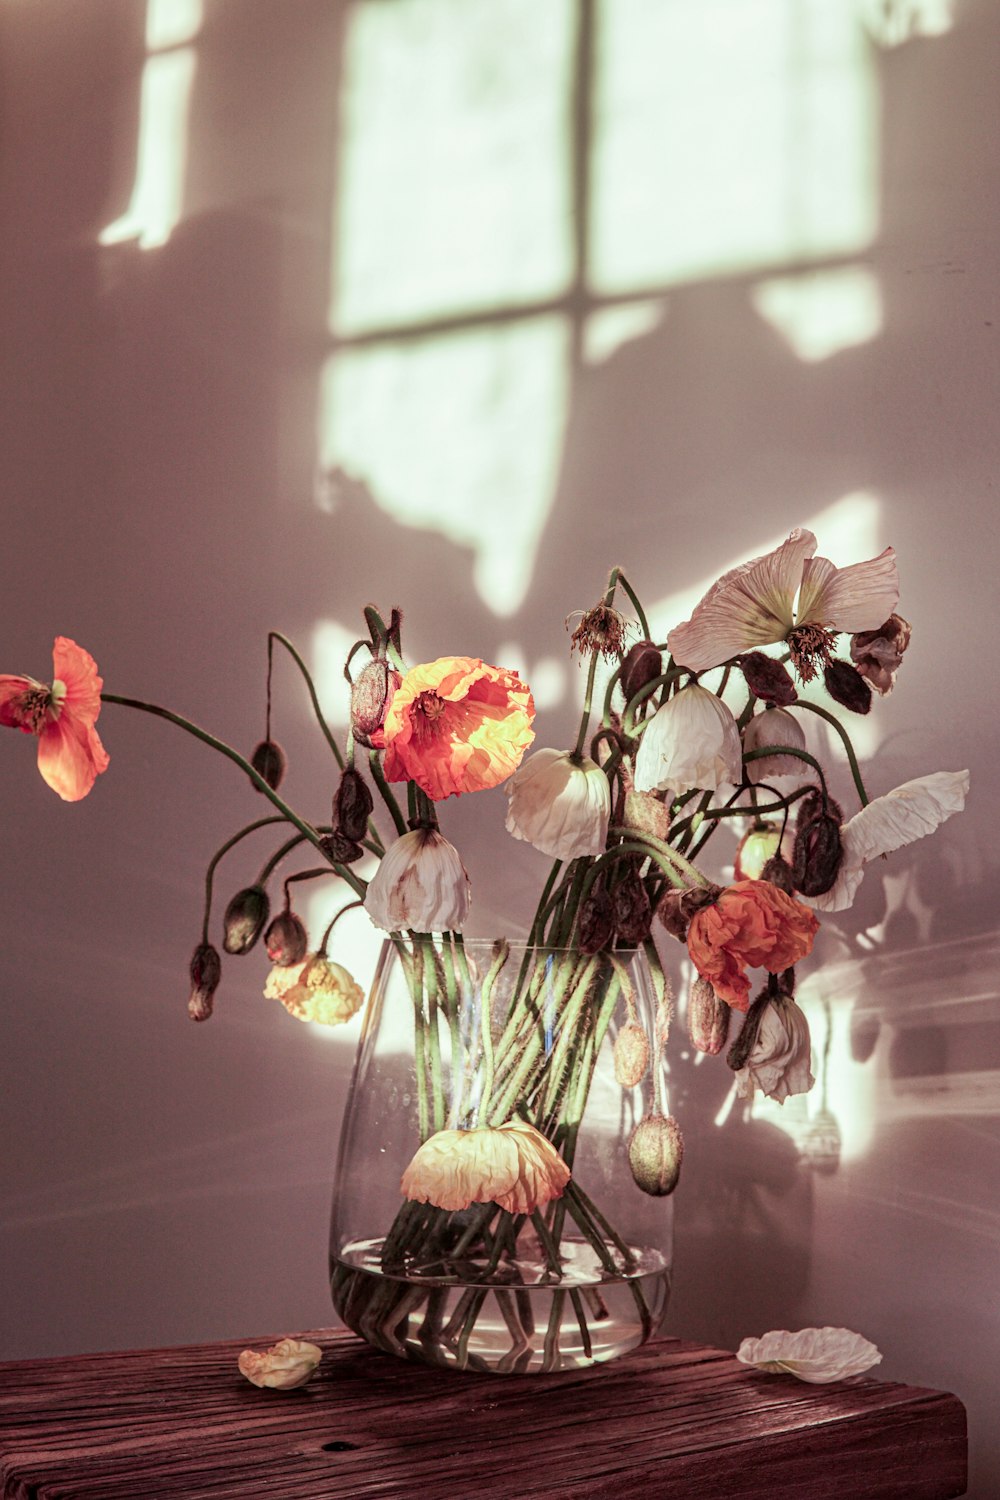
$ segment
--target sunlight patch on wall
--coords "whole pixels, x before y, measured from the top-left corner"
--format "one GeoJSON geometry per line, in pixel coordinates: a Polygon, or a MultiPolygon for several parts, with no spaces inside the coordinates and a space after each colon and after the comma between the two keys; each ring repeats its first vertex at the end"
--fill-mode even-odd
{"type": "MultiPolygon", "coordinates": [[[[320,620],[314,627],[309,658],[311,662],[313,679],[324,717],[331,726],[345,729],[349,722],[350,689],[344,676],[344,666],[352,646],[364,633],[363,622],[359,620],[359,628],[352,631],[335,620],[320,620]]],[[[362,655],[358,659],[360,666],[367,658],[362,655]]]]}
{"type": "Polygon", "coordinates": [[[496,651],[496,663],[509,670],[517,672],[523,682],[527,682],[531,689],[536,711],[540,712],[557,706],[565,699],[567,688],[567,672],[565,663],[552,656],[540,658],[530,664],[520,645],[512,641],[503,643],[496,651]]]}
{"type": "Polygon", "coordinates": [[[498,616],[508,616],[518,609],[530,581],[538,539],[547,519],[561,454],[567,402],[568,333],[563,320],[554,317],[525,320],[503,327],[342,351],[326,364],[321,395],[320,466],[326,470],[341,467],[364,479],[381,509],[404,525],[420,526],[474,551],[474,584],[483,602],[498,616]]]}
{"type": "Polygon", "coordinates": [[[600,0],[598,14],[598,74],[595,105],[595,153],[591,224],[594,258],[593,284],[603,290],[619,290],[856,251],[870,243],[877,229],[876,134],[876,82],[870,44],[852,7],[815,0],[705,0],[696,8],[684,0],[600,0]]]}
{"type": "Polygon", "coordinates": [[[344,84],[340,124],[331,327],[338,332],[419,321],[458,311],[514,305],[560,293],[571,273],[568,93],[576,6],[567,0],[463,0],[368,0],[351,8],[345,47],[344,84]]]}
{"type": "Polygon", "coordinates": [[[625,344],[652,332],[661,326],[666,317],[668,304],[665,298],[655,298],[602,309],[588,316],[584,330],[584,360],[592,365],[603,363],[625,344]]]}
{"type": "Polygon", "coordinates": [[[936,37],[946,34],[953,26],[954,0],[860,0],[860,13],[874,41],[885,48],[898,46],[916,37],[936,37]]]}
{"type": "MultiPolygon", "coordinates": [[[[387,934],[374,926],[363,909],[358,908],[350,911],[338,921],[330,940],[328,956],[347,970],[366,992],[376,972],[379,954],[387,934]]],[[[317,945],[334,915],[356,896],[340,881],[333,878],[327,880],[317,880],[304,904],[301,914],[310,936],[310,945],[317,945]]],[[[305,1022],[316,1037],[346,1045],[353,1051],[357,1043],[364,1017],[364,1008],[346,1024],[335,1027],[305,1022]]],[[[351,868],[365,879],[370,879],[377,867],[373,859],[351,868]]]]}
{"type": "Polygon", "coordinates": [[[129,205],[124,214],[101,231],[97,241],[104,246],[135,240],[142,250],[164,245],[182,216],[190,99],[196,70],[195,48],[182,45],[196,37],[202,22],[202,0],[149,0],[146,25],[148,55],[141,81],[139,129],[135,181],[129,205]]]}
{"type": "Polygon", "coordinates": [[[882,326],[882,302],[879,282],[873,273],[862,267],[847,267],[835,270],[811,273],[803,276],[773,278],[760,283],[752,292],[751,299],[758,313],[782,335],[799,358],[808,362],[821,361],[844,349],[862,344],[876,337],[882,326]]]}

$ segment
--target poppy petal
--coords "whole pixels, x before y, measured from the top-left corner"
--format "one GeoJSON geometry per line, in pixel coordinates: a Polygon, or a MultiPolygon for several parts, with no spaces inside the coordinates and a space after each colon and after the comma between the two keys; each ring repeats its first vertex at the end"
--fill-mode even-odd
{"type": "Polygon", "coordinates": [[[797,623],[825,625],[844,632],[860,632],[875,629],[891,616],[899,599],[899,584],[894,549],[890,546],[875,558],[838,569],[826,558],[813,558],[805,562],[797,612],[797,623]]]}

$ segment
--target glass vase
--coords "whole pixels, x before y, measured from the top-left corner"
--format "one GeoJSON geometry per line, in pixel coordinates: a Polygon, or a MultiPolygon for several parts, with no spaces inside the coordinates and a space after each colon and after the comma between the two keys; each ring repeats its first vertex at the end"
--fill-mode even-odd
{"type": "Polygon", "coordinates": [[[662,1056],[671,1003],[657,964],[653,974],[643,949],[595,955],[446,936],[391,937],[383,946],[364,1023],[342,1129],[331,1225],[330,1271],[334,1307],[344,1323],[378,1349],[422,1362],[468,1370],[516,1374],[577,1368],[617,1357],[652,1337],[664,1319],[670,1290],[672,1204],[659,1155],[633,1178],[628,1147],[640,1120],[655,1138],[665,1113],[662,1056]],[[510,1121],[533,1126],[545,1137],[565,1185],[558,1197],[531,1190],[513,1207],[501,1207],[495,1169],[507,1160],[510,1121]],[[427,1202],[404,1196],[400,1180],[421,1144],[442,1130],[463,1133],[441,1137],[442,1184],[432,1184],[427,1202]]]}

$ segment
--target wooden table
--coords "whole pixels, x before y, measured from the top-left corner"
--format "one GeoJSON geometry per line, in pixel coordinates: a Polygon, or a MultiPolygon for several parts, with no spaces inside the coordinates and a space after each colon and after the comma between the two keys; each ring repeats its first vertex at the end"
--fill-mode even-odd
{"type": "Polygon", "coordinates": [[[676,1340],[656,1342],[610,1365],[551,1376],[490,1377],[419,1368],[371,1350],[347,1332],[308,1334],[326,1353],[311,1383],[291,1393],[255,1389],[238,1374],[235,1360],[244,1343],[265,1348],[274,1338],[0,1364],[0,1470],[4,1497],[41,1500],[138,1500],[264,1497],[285,1500],[410,1496],[432,1500],[612,1497],[616,1500],[715,1500],[719,1497],[792,1497],[798,1500],[944,1500],[964,1493],[966,1480],[965,1412],[955,1396],[867,1379],[821,1387],[745,1369],[728,1353],[676,1340]]]}

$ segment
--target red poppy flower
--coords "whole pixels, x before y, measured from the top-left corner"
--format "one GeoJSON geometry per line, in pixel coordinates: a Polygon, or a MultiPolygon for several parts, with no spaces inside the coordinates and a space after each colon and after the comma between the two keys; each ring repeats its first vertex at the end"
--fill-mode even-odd
{"type": "Polygon", "coordinates": [[[711,983],[717,995],[734,1008],[745,1012],[749,1006],[748,967],[761,967],[778,974],[810,953],[819,923],[811,910],[768,881],[742,880],[723,890],[716,902],[698,911],[690,921],[687,937],[689,954],[700,975],[711,983]]]}
{"type": "Polygon", "coordinates": [[[519,680],[517,673],[463,657],[446,657],[410,669],[394,693],[384,722],[385,774],[389,781],[413,780],[435,802],[451,795],[492,788],[514,773],[534,735],[531,725],[535,708],[529,688],[519,680]]]}
{"type": "Polygon", "coordinates": [[[110,760],[94,727],[100,712],[102,682],[94,659],[73,641],[61,636],[55,639],[53,654],[54,679],[48,686],[26,676],[0,675],[0,723],[38,736],[38,768],[44,780],[66,801],[80,800],[89,792],[98,774],[106,770],[110,760]]]}

